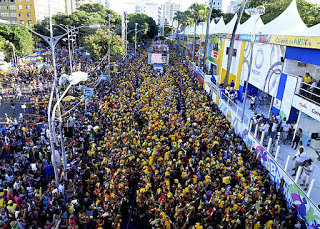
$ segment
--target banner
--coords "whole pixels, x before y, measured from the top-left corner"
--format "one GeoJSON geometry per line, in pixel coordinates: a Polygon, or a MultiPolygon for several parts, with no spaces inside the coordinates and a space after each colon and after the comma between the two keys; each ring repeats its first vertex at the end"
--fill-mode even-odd
{"type": "MultiPolygon", "coordinates": [[[[283,64],[282,59],[284,58],[285,50],[285,46],[276,45],[259,43],[254,43],[253,50],[253,58],[250,78],[249,83],[274,97],[276,96],[280,77],[282,70],[283,64]]],[[[243,63],[243,69],[241,78],[246,80],[248,72],[250,60],[251,44],[246,44],[243,63]]]]}
{"type": "Polygon", "coordinates": [[[271,35],[270,43],[275,44],[289,46],[305,48],[309,48],[320,49],[320,37],[310,37],[292,36],[288,36],[282,35],[284,36],[278,35],[271,35]]]}

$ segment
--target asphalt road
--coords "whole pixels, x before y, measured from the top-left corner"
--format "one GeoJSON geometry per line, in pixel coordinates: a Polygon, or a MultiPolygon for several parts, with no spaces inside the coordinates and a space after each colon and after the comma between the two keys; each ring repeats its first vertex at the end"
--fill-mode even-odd
{"type": "MultiPolygon", "coordinates": [[[[0,108],[0,123],[6,122],[5,121],[6,115],[7,113],[8,117],[14,117],[18,118],[20,113],[25,114],[29,114],[31,111],[31,109],[27,109],[24,111],[21,107],[24,103],[24,98],[22,98],[18,101],[19,100],[13,100],[14,104],[15,104],[16,110],[15,114],[13,114],[13,111],[11,107],[11,102],[6,100],[7,101],[2,100],[0,108]]],[[[28,115],[24,115],[25,119],[27,116],[28,115]]]]}

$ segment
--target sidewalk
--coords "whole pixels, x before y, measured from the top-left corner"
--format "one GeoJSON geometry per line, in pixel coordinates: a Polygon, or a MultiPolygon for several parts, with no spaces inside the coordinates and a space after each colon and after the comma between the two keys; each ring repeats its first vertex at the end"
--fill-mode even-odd
{"type": "MultiPolygon", "coordinates": [[[[313,159],[313,164],[315,168],[313,175],[315,182],[312,190],[310,196],[310,198],[317,207],[320,203],[320,194],[319,196],[320,188],[320,176],[317,176],[317,174],[320,174],[320,161],[317,160],[318,156],[315,152],[315,150],[308,146],[304,146],[305,150],[309,157],[313,159]]],[[[294,168],[295,163],[292,159],[297,151],[291,148],[289,143],[285,145],[280,142],[280,152],[277,161],[284,169],[288,155],[291,157],[289,161],[287,172],[294,181],[296,179],[291,175],[295,172],[291,170],[294,168]]],[[[243,108],[244,104],[237,100],[237,106],[229,104],[229,108],[235,112],[240,117],[239,113],[241,113],[243,108]]],[[[261,104],[256,111],[258,114],[262,114],[266,117],[268,117],[269,109],[268,105],[261,106],[261,104]]],[[[254,114],[254,111],[250,110],[250,103],[248,98],[247,101],[245,110],[245,114],[250,120],[254,114]]],[[[302,191],[307,195],[307,191],[303,191],[304,187],[300,186],[302,191]]],[[[302,184],[302,179],[299,179],[298,184],[302,184]]],[[[268,138],[264,140],[268,143],[268,138]]],[[[275,148],[273,154],[275,154],[275,148]]]]}

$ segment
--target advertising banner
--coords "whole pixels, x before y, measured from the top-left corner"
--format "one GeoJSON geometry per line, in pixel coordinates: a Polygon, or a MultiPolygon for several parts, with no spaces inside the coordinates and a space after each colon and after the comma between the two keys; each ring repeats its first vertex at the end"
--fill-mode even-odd
{"type": "Polygon", "coordinates": [[[283,95],[280,112],[280,116],[282,117],[286,117],[288,118],[290,114],[292,101],[295,93],[296,84],[297,82],[297,78],[293,76],[289,75],[287,75],[287,79],[286,84],[283,95]]]}
{"type": "Polygon", "coordinates": [[[270,43],[275,44],[289,46],[297,47],[306,48],[320,49],[320,37],[303,37],[295,36],[275,35],[271,35],[270,43]]]}
{"type": "Polygon", "coordinates": [[[292,106],[306,114],[311,117],[318,121],[320,121],[320,107],[317,105],[306,100],[299,96],[295,95],[294,95],[292,103],[292,106]]]}
{"type": "MultiPolygon", "coordinates": [[[[251,73],[249,83],[274,97],[276,96],[279,81],[282,70],[283,64],[282,59],[284,58],[285,50],[285,46],[276,45],[259,43],[255,43],[253,47],[253,57],[251,73]]],[[[247,78],[250,60],[251,44],[248,41],[245,48],[242,73],[241,79],[245,79],[247,78]]]]}

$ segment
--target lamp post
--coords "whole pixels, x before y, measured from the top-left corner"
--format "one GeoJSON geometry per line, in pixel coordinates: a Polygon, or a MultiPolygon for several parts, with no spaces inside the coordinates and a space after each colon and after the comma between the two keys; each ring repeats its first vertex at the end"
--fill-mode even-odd
{"type": "Polygon", "coordinates": [[[61,25],[63,24],[58,25],[54,24],[56,26],[57,26],[66,32],[67,32],[68,49],[69,54],[70,74],[72,73],[72,56],[70,44],[70,40],[71,34],[68,33],[70,33],[69,31],[69,27],[66,25],[61,25]]]}
{"type": "Polygon", "coordinates": [[[111,19],[113,16],[112,14],[108,14],[108,33],[109,37],[108,44],[108,77],[110,77],[110,52],[111,36],[111,32],[110,28],[111,24],[111,19]]]}
{"type": "Polygon", "coordinates": [[[15,48],[12,42],[8,41],[5,42],[10,45],[12,47],[13,51],[13,63],[16,68],[18,67],[18,62],[17,57],[15,52],[15,48]]]}
{"type": "Polygon", "coordinates": [[[241,116],[241,122],[243,122],[244,115],[246,106],[248,89],[248,86],[251,73],[253,57],[253,49],[255,41],[256,34],[255,33],[256,28],[256,24],[260,16],[264,14],[265,13],[265,9],[263,6],[259,6],[259,7],[246,10],[246,13],[252,16],[256,16],[255,21],[254,30],[252,35],[251,44],[251,49],[249,66],[247,79],[246,80],[246,84],[245,91],[243,108],[241,116]]]}
{"type": "MultiPolygon", "coordinates": [[[[30,28],[21,24],[15,23],[10,22],[5,20],[0,20],[0,24],[17,25],[25,28],[34,34],[41,38],[50,46],[52,57],[52,63],[54,72],[54,76],[49,100],[47,113],[48,117],[48,124],[50,135],[51,158],[54,170],[55,176],[55,182],[58,187],[59,181],[59,177],[58,172],[57,163],[54,156],[55,152],[55,146],[54,142],[55,136],[55,129],[52,125],[51,116],[51,111],[54,94],[56,93],[56,97],[58,101],[58,99],[57,74],[55,56],[55,48],[57,44],[63,37],[67,35],[67,33],[57,36],[53,36],[52,22],[51,11],[51,0],[48,0],[49,16],[50,32],[50,36],[45,36],[40,34],[36,32],[30,28]]],[[[87,27],[92,28],[98,28],[100,25],[91,25],[87,26],[82,26],[71,29],[69,32],[72,32],[78,29],[87,27]]],[[[64,166],[67,166],[65,158],[65,153],[63,148],[62,153],[64,156],[64,166]]],[[[61,117],[60,107],[58,107],[59,114],[61,117]]],[[[63,140],[61,131],[61,133],[61,143],[63,140]]]]}
{"type": "Polygon", "coordinates": [[[137,29],[138,23],[135,23],[135,55],[136,57],[137,43],[137,29]]]}

